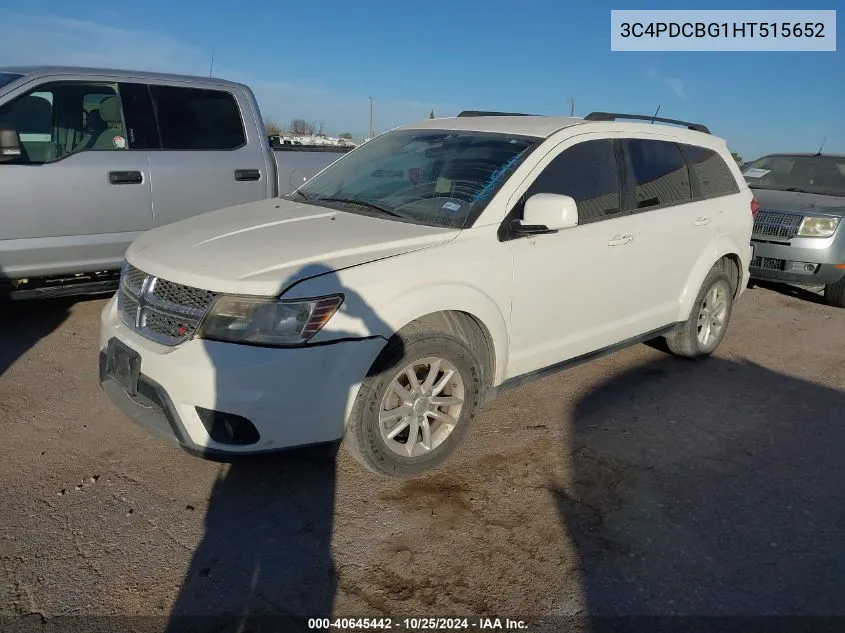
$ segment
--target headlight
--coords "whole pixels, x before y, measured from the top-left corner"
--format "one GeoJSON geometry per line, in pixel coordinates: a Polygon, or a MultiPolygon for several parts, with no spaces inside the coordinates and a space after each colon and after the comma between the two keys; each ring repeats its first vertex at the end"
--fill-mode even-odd
{"type": "Polygon", "coordinates": [[[234,295],[224,295],[219,297],[206,316],[200,329],[199,336],[203,338],[240,343],[250,343],[274,346],[291,346],[305,344],[328,322],[343,302],[343,295],[336,295],[305,300],[283,300],[268,298],[245,297],[234,295]]]}
{"type": "Polygon", "coordinates": [[[799,227],[797,235],[801,237],[829,237],[833,235],[837,227],[840,220],[839,218],[825,217],[816,217],[808,216],[804,218],[799,227]]]}

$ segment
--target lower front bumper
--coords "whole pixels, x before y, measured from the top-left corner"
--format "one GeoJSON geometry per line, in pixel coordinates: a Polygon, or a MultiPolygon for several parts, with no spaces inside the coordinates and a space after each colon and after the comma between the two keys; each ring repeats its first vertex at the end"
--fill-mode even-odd
{"type": "Polygon", "coordinates": [[[139,377],[137,395],[131,396],[113,379],[106,374],[106,353],[101,351],[99,357],[99,368],[100,386],[115,406],[131,420],[152,433],[176,443],[189,452],[204,457],[224,456],[226,453],[195,444],[190,438],[168,394],[160,385],[143,375],[139,377]]]}
{"type": "Polygon", "coordinates": [[[381,338],[351,339],[291,349],[265,348],[194,339],[175,347],[166,347],[144,338],[124,325],[116,316],[112,300],[102,312],[100,339],[100,386],[115,405],[131,420],[154,433],[168,438],[192,453],[209,459],[275,452],[286,449],[337,442],[343,436],[346,422],[361,383],[384,344],[381,338]],[[132,358],[134,390],[126,388],[125,364],[109,357],[109,351],[119,347],[132,358]],[[112,375],[120,375],[119,383],[112,375]]]}
{"type": "Polygon", "coordinates": [[[788,244],[778,243],[752,238],[753,257],[749,270],[752,279],[759,279],[809,285],[825,285],[839,281],[845,274],[845,269],[836,267],[845,264],[845,254],[841,245],[835,239],[795,238],[788,244]]]}
{"type": "Polygon", "coordinates": [[[789,283],[809,285],[825,285],[838,282],[845,274],[845,269],[838,269],[828,264],[814,264],[814,272],[795,271],[793,264],[801,265],[806,262],[794,262],[784,259],[787,269],[765,268],[753,266],[749,267],[751,279],[778,281],[789,283]]]}

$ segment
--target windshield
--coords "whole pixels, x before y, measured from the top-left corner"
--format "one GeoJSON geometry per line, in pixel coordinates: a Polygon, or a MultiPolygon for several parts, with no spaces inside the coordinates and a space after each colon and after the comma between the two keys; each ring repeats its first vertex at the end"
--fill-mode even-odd
{"type": "Polygon", "coordinates": [[[773,155],[764,157],[744,166],[742,170],[746,181],[752,189],[765,189],[802,192],[836,196],[845,196],[845,157],[820,156],[773,155]]]}
{"type": "Polygon", "coordinates": [[[465,228],[472,224],[492,197],[530,151],[535,149],[541,138],[474,132],[434,130],[399,130],[383,134],[354,150],[297,190],[310,202],[397,220],[442,227],[465,228]]]}
{"type": "Polygon", "coordinates": [[[0,72],[0,87],[1,87],[21,77],[23,75],[10,73],[0,72]]]}

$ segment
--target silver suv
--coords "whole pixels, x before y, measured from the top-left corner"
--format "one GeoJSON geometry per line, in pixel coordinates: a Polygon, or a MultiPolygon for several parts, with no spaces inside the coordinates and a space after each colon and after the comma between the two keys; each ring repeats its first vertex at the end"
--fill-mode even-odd
{"type": "Polygon", "coordinates": [[[743,174],[759,203],[759,210],[755,218],[752,242],[756,250],[750,269],[752,278],[810,285],[825,285],[825,300],[831,305],[845,308],[845,230],[841,226],[845,211],[845,155],[799,154],[777,154],[765,156],[743,167],[743,174]]]}

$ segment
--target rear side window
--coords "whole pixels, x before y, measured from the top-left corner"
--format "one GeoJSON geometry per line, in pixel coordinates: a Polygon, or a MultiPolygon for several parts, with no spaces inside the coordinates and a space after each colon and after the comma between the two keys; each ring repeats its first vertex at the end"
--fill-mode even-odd
{"type": "Polygon", "coordinates": [[[685,202],[692,199],[691,185],[688,168],[682,152],[676,143],[664,141],[637,139],[624,140],[629,166],[629,179],[634,189],[636,209],[642,209],[685,202]]]}
{"type": "Polygon", "coordinates": [[[157,118],[163,150],[231,150],[242,146],[246,143],[245,133],[238,105],[233,95],[226,91],[151,85],[150,89],[157,118]]]}
{"type": "Polygon", "coordinates": [[[612,140],[595,140],[580,143],[565,150],[546,167],[531,185],[524,199],[539,193],[552,193],[570,196],[576,200],[580,224],[605,218],[621,211],[619,179],[614,144],[612,140]]]}
{"type": "Polygon", "coordinates": [[[735,179],[727,164],[717,152],[703,147],[683,144],[681,148],[689,166],[691,172],[698,184],[700,196],[706,198],[733,194],[739,192],[739,188],[735,179]]]}

